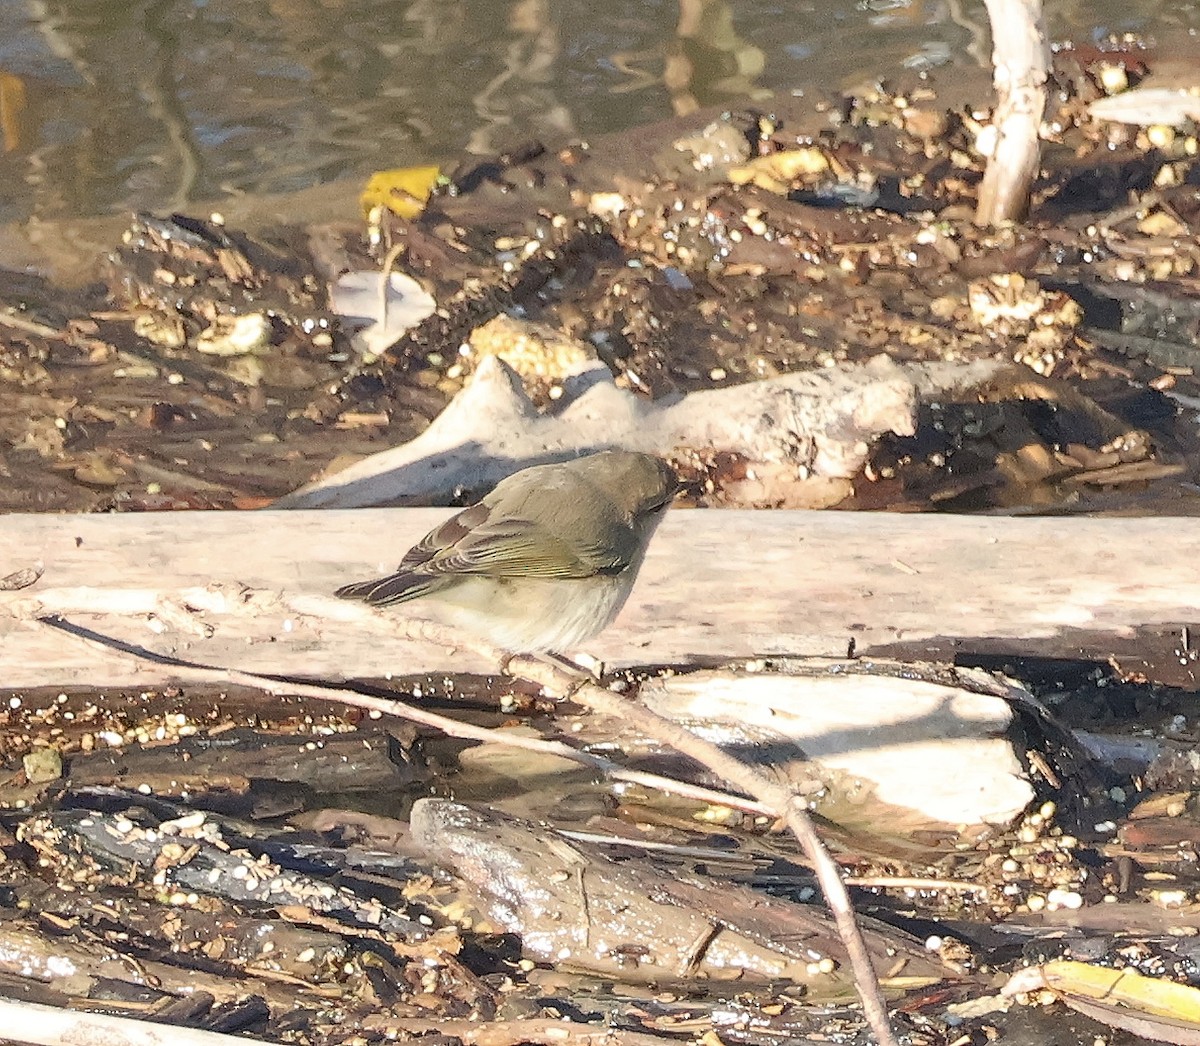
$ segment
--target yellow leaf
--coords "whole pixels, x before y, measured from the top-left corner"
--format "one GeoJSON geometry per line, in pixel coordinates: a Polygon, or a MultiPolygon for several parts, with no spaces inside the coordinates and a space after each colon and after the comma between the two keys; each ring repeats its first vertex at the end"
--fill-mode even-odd
{"type": "Polygon", "coordinates": [[[752,183],[760,188],[783,195],[789,191],[790,183],[802,177],[823,174],[830,169],[829,160],[821,150],[813,147],[808,147],[781,151],[756,158],[744,164],[731,168],[728,173],[729,180],[736,185],[752,183]]]}
{"type": "Polygon", "coordinates": [[[376,172],[370,178],[360,200],[365,216],[377,207],[384,207],[403,219],[409,220],[419,215],[440,175],[440,169],[436,166],[417,166],[376,172]]]}
{"type": "Polygon", "coordinates": [[[21,145],[22,137],[21,132],[26,104],[26,93],[23,81],[18,77],[8,72],[0,71],[0,135],[5,153],[14,151],[21,145]]]}
{"type": "Polygon", "coordinates": [[[1081,997],[1109,1004],[1118,1004],[1143,1013],[1200,1025],[1200,989],[1163,979],[1147,977],[1131,969],[1116,970],[1075,961],[1061,960],[1045,964],[1042,968],[1045,985],[1069,1003],[1072,997],[1081,997]]]}

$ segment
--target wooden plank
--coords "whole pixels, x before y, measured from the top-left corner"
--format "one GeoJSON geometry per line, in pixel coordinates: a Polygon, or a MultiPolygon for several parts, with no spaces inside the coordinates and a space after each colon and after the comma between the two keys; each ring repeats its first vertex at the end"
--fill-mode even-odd
{"type": "MultiPolygon", "coordinates": [[[[669,514],[655,539],[634,595],[618,620],[588,651],[612,664],[706,663],[716,658],[774,654],[843,656],[852,638],[859,653],[884,650],[922,656],[974,643],[1032,653],[1060,649],[1102,659],[1147,628],[1169,639],[1180,625],[1200,619],[1200,520],[1177,518],[1103,519],[676,510],[669,514]]],[[[116,515],[12,515],[0,517],[0,575],[42,560],[46,572],[32,588],[0,594],[0,687],[158,685],[172,677],[169,669],[99,652],[27,619],[38,610],[60,610],[80,624],[159,652],[229,667],[330,679],[450,671],[491,671],[495,667],[472,653],[396,637],[373,613],[324,597],[340,584],[388,568],[447,511],[427,509],[116,515]]]]}

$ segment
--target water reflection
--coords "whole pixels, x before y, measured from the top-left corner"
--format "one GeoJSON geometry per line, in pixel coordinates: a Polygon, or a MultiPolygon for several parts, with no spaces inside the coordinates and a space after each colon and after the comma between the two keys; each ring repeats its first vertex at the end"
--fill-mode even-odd
{"type": "MultiPolygon", "coordinates": [[[[0,223],[112,213],[132,208],[196,208],[236,196],[286,192],[390,166],[450,160],[466,150],[482,153],[504,149],[533,136],[552,142],[629,126],[718,101],[746,101],[770,91],[835,87],[908,64],[975,63],[982,44],[983,4],[946,0],[823,0],[782,4],[775,0],[618,0],[603,7],[534,0],[69,0],[0,0],[0,223]]],[[[1141,6],[1065,2],[1050,6],[1054,32],[1086,39],[1094,30],[1200,24],[1195,7],[1142,1],[1141,6]]]]}

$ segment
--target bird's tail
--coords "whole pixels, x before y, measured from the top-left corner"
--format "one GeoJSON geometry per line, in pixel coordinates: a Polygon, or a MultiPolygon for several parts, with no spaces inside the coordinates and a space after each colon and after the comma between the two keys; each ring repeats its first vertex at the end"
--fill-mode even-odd
{"type": "Polygon", "coordinates": [[[412,600],[443,587],[445,579],[405,572],[346,585],[334,591],[335,596],[348,599],[360,599],[373,606],[387,606],[412,600]]]}

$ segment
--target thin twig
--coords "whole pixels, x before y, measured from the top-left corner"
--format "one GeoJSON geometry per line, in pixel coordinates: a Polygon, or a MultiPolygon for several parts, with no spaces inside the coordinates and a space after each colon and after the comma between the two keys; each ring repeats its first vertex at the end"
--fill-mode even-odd
{"type": "MultiPolygon", "coordinates": [[[[647,735],[696,761],[754,798],[762,807],[782,818],[801,845],[812,866],[849,959],[866,1018],[880,1046],[899,1046],[888,1015],[887,1005],[838,866],[822,842],[802,800],[795,793],[696,734],[639,703],[596,685],[584,672],[577,675],[545,659],[511,658],[507,666],[524,677],[601,713],[619,717],[647,735]]],[[[495,732],[465,724],[401,703],[338,689],[167,659],[197,681],[220,681],[260,688],[279,695],[291,694],[341,702],[403,717],[450,733],[496,743],[495,732]]],[[[104,637],[59,618],[40,620],[89,642],[96,642],[137,655],[140,649],[115,641],[105,644],[104,637]]],[[[418,626],[425,637],[445,642],[447,632],[435,624],[406,621],[406,633],[418,626]]],[[[595,763],[609,761],[563,746],[559,754],[571,759],[585,754],[589,764],[610,773],[595,763]]],[[[470,643],[479,652],[497,656],[498,650],[470,643]]],[[[530,738],[521,738],[518,747],[532,747],[530,738]]],[[[155,660],[164,660],[161,655],[141,652],[155,660]]],[[[670,782],[671,789],[678,791],[680,783],[670,782]]],[[[540,746],[557,744],[540,740],[540,746]]]]}
{"type": "Polygon", "coordinates": [[[30,320],[20,315],[5,311],[0,311],[0,325],[9,327],[31,334],[50,339],[64,340],[66,336],[64,332],[35,321],[30,320]]]}
{"type": "MultiPolygon", "coordinates": [[[[821,840],[802,800],[788,789],[698,735],[644,706],[586,682],[572,691],[572,698],[598,712],[621,717],[639,730],[707,767],[737,788],[755,797],[781,817],[800,843],[813,868],[850,960],[865,1016],[881,1046],[899,1046],[888,1016],[887,1005],[839,869],[821,840]]],[[[552,674],[545,681],[561,687],[563,673],[546,664],[545,671],[552,674]]],[[[541,675],[534,664],[528,665],[528,675],[541,675]]],[[[521,662],[520,672],[527,675],[526,663],[521,662]]]]}
{"type": "Polygon", "coordinates": [[[398,242],[391,247],[386,254],[381,267],[380,280],[379,322],[381,329],[386,330],[388,325],[388,316],[390,301],[390,279],[397,259],[404,249],[404,242],[398,242]]]}
{"type": "Polygon", "coordinates": [[[88,629],[60,617],[40,618],[42,624],[53,627],[85,644],[157,661],[170,660],[180,681],[200,685],[226,685],[243,686],[279,696],[291,695],[333,702],[411,721],[437,730],[449,736],[557,756],[597,771],[613,779],[662,791],[695,801],[737,809],[758,816],[774,816],[773,811],[755,800],[652,773],[627,769],[605,757],[574,748],[563,742],[528,736],[505,730],[478,726],[405,703],[396,698],[375,697],[353,690],[277,678],[239,670],[206,665],[172,658],[168,659],[88,629]]]}

